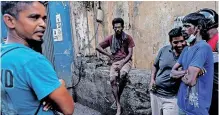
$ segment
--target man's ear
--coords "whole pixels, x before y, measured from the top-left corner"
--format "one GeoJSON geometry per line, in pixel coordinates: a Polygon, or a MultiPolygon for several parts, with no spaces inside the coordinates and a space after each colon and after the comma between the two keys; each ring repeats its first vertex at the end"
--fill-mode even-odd
{"type": "Polygon", "coordinates": [[[200,32],[200,31],[202,28],[202,26],[201,25],[197,25],[196,27],[195,25],[195,33],[200,32]]]}
{"type": "Polygon", "coordinates": [[[15,28],[15,21],[16,19],[12,16],[8,14],[4,14],[3,17],[3,19],[7,27],[11,29],[15,28]]]}

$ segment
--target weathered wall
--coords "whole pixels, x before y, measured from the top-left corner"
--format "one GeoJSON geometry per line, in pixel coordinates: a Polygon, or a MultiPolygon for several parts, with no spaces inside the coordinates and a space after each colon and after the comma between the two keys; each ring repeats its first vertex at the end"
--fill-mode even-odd
{"type": "Polygon", "coordinates": [[[72,21],[75,27],[76,34],[75,43],[76,54],[81,53],[85,55],[96,55],[95,48],[98,42],[102,41],[108,35],[113,33],[112,25],[111,23],[114,17],[122,17],[125,22],[125,27],[124,31],[133,36],[136,46],[134,49],[133,63],[133,67],[138,68],[150,69],[154,59],[159,49],[168,43],[168,33],[174,24],[174,19],[179,16],[183,16],[187,14],[198,10],[198,9],[207,7],[212,9],[217,10],[217,2],[213,1],[190,1],[177,1],[173,2],[169,1],[165,2],[166,1],[137,1],[121,2],[114,1],[112,2],[108,1],[100,2],[100,6],[104,13],[104,19],[102,23],[96,22],[96,11],[99,5],[99,2],[93,2],[71,2],[71,7],[72,21]]]}
{"type": "Polygon", "coordinates": [[[158,1],[156,2],[134,2],[134,6],[136,9],[134,10],[133,31],[134,31],[133,35],[135,39],[136,46],[134,54],[135,54],[135,58],[134,60],[136,69],[137,68],[147,68],[147,69],[151,68],[151,65],[156,55],[158,50],[165,45],[168,44],[168,33],[173,27],[173,23],[175,18],[179,16],[183,16],[191,12],[197,11],[198,9],[206,7],[210,8],[215,9],[215,2],[185,2],[172,2],[158,1]]]}

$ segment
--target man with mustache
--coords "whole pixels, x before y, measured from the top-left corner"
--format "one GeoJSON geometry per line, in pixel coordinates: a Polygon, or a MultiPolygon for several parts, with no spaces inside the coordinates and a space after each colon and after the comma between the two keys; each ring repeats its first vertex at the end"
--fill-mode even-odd
{"type": "Polygon", "coordinates": [[[207,35],[207,28],[206,24],[208,21],[204,16],[204,15],[197,13],[190,13],[183,18],[183,31],[189,35],[189,38],[186,40],[189,45],[190,46],[185,47],[180,56],[177,62],[173,67],[171,71],[171,76],[174,78],[181,78],[182,82],[181,82],[177,97],[179,109],[179,115],[208,115],[208,111],[210,107],[211,101],[212,92],[213,84],[213,54],[210,47],[205,40],[208,36],[207,35]],[[198,74],[203,71],[201,70],[205,70],[204,74],[198,74]],[[183,70],[178,70],[181,66],[183,70]],[[184,75],[185,73],[186,71],[186,75],[184,75]]]}
{"type": "Polygon", "coordinates": [[[1,4],[1,9],[3,17],[4,22],[8,30],[6,43],[1,45],[1,57],[2,61],[1,68],[1,98],[2,103],[1,114],[8,114],[12,115],[17,114],[25,115],[23,114],[34,115],[53,115],[54,111],[50,109],[48,111],[49,106],[46,106],[46,110],[41,102],[44,100],[49,100],[56,105],[59,111],[67,115],[72,115],[74,110],[74,102],[71,95],[70,96],[64,84],[64,81],[59,82],[58,78],[50,62],[44,56],[32,49],[34,43],[36,43],[41,45],[44,32],[46,28],[46,8],[43,2],[33,1],[30,2],[26,1],[2,1],[1,4]]]}
{"type": "Polygon", "coordinates": [[[107,37],[97,46],[96,50],[105,55],[109,57],[113,62],[113,63],[110,70],[110,80],[112,88],[112,91],[115,98],[117,107],[117,111],[116,115],[121,115],[122,111],[122,108],[120,102],[120,97],[125,86],[127,81],[127,75],[129,72],[131,68],[132,64],[132,60],[133,48],[135,45],[133,40],[132,37],[124,32],[123,33],[124,26],[124,22],[122,18],[114,18],[112,22],[113,28],[115,32],[114,34],[107,37]],[[110,49],[111,53],[106,52],[104,49],[110,46],[110,49]]]}

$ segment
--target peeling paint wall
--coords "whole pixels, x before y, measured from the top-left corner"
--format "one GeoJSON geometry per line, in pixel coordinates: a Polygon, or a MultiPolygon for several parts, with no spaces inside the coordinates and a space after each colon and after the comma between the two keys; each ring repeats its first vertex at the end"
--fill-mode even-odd
{"type": "Polygon", "coordinates": [[[76,36],[75,34],[76,38],[72,41],[74,41],[75,49],[76,52],[74,53],[81,53],[87,55],[85,54],[89,51],[84,50],[85,48],[85,44],[87,44],[89,39],[88,38],[88,27],[87,22],[88,18],[87,17],[87,13],[85,8],[83,4],[83,2],[70,2],[70,4],[71,16],[75,19],[69,20],[72,21],[72,24],[75,24],[75,28],[73,28],[75,32],[76,36]]]}
{"type": "Polygon", "coordinates": [[[93,3],[85,2],[70,2],[72,16],[75,17],[70,21],[75,21],[76,40],[74,40],[76,45],[75,53],[81,53],[85,55],[99,55],[95,50],[96,45],[100,42],[107,36],[114,33],[113,32],[111,21],[116,17],[121,17],[124,19],[125,25],[124,31],[131,35],[134,38],[135,44],[133,59],[133,67],[138,68],[150,69],[156,55],[161,47],[165,45],[169,44],[168,39],[168,33],[173,27],[175,18],[186,15],[186,14],[197,11],[198,9],[207,7],[218,11],[218,2],[212,1],[191,1],[193,2],[185,1],[177,1],[173,2],[169,1],[131,1],[127,2],[119,1],[105,1],[101,3],[101,9],[103,10],[104,16],[103,22],[101,23],[96,22],[96,11],[99,4],[98,2],[91,2],[93,3]]]}

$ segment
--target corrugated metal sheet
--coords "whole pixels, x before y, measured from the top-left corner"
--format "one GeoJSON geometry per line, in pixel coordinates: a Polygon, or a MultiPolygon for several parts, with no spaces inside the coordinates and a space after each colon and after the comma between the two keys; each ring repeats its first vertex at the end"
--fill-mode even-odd
{"type": "Polygon", "coordinates": [[[54,67],[54,46],[52,32],[50,19],[50,15],[49,10],[50,10],[48,6],[47,9],[47,28],[43,37],[44,41],[43,46],[42,44],[42,49],[43,55],[45,55],[50,61],[53,65],[54,67]]]}

